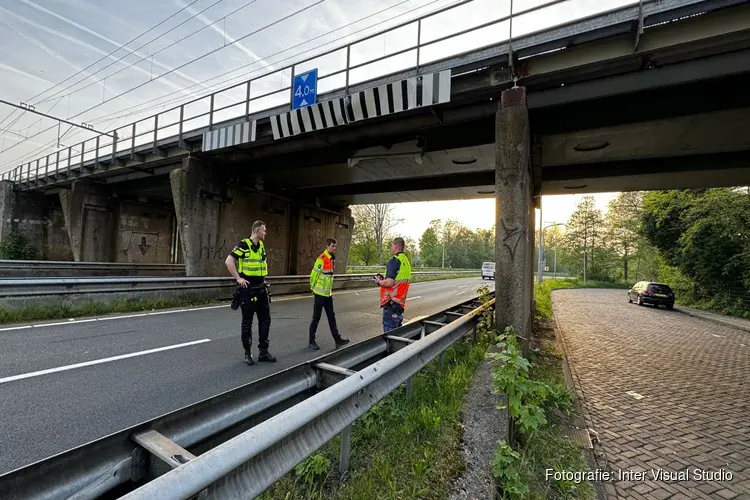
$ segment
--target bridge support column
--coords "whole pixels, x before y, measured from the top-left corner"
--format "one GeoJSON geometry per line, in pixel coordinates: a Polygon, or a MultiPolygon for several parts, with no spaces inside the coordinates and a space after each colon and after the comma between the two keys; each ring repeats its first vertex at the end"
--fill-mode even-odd
{"type": "MultiPolygon", "coordinates": [[[[501,332],[508,326],[512,326],[518,335],[526,339],[530,338],[533,291],[533,270],[532,263],[534,250],[533,241],[534,230],[533,181],[530,158],[530,143],[529,116],[526,101],[526,89],[522,87],[505,90],[502,94],[496,117],[496,239],[495,243],[496,267],[495,277],[497,302],[496,313],[496,328],[501,332]]],[[[528,340],[523,340],[523,345],[528,348],[528,340]]]]}
{"type": "Polygon", "coordinates": [[[80,262],[113,262],[115,247],[115,216],[114,212],[115,204],[111,195],[100,187],[93,184],[87,180],[75,180],[69,188],[59,193],[65,224],[69,238],[74,260],[80,262]]]}

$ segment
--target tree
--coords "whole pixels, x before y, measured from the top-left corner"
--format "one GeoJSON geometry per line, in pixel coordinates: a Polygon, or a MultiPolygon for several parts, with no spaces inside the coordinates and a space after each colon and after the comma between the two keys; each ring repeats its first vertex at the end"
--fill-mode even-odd
{"type": "Polygon", "coordinates": [[[658,251],[664,262],[661,274],[676,277],[683,276],[693,282],[699,289],[710,293],[712,299],[725,294],[728,301],[730,295],[729,290],[733,287],[744,289],[750,288],[750,197],[738,190],[726,189],[668,191],[648,193],[644,198],[642,221],[642,234],[658,251]],[[665,266],[675,269],[676,273],[664,268],[665,266]]]}
{"type": "Polygon", "coordinates": [[[597,243],[602,247],[603,225],[603,216],[600,210],[595,208],[594,197],[586,195],[578,205],[566,224],[565,241],[567,249],[575,256],[583,259],[582,266],[573,264],[574,269],[581,269],[585,278],[589,275],[589,268],[592,272],[592,277],[601,277],[603,269],[596,267],[597,243]]]}
{"type": "Polygon", "coordinates": [[[623,278],[628,281],[628,266],[629,260],[637,251],[640,238],[639,232],[641,219],[640,218],[643,202],[643,194],[639,192],[623,192],[615,199],[610,202],[605,219],[605,233],[607,237],[607,241],[613,251],[621,260],[623,268],[623,278]]]}
{"type": "Polygon", "coordinates": [[[440,267],[442,259],[442,244],[440,238],[442,235],[442,225],[440,220],[433,220],[428,227],[423,233],[420,239],[419,245],[420,251],[420,258],[423,264],[427,267],[440,267]]]}
{"type": "Polygon", "coordinates": [[[385,241],[389,239],[390,231],[399,223],[403,220],[397,219],[393,216],[393,207],[389,204],[376,204],[372,205],[360,205],[352,207],[352,213],[358,227],[363,232],[359,233],[363,240],[368,241],[372,240],[377,256],[377,265],[383,265],[383,245],[385,241]]]}

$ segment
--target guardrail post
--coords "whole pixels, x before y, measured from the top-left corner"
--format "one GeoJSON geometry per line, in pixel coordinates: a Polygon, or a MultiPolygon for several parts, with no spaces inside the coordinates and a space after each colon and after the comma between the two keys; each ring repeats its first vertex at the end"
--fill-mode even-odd
{"type": "Polygon", "coordinates": [[[445,360],[445,351],[444,351],[440,353],[439,359],[439,363],[440,371],[442,371],[444,370],[445,360]]]}
{"type": "Polygon", "coordinates": [[[477,341],[477,324],[475,323],[472,329],[472,339],[475,344],[477,341]]]}
{"type": "Polygon", "coordinates": [[[412,376],[408,378],[407,383],[407,388],[406,393],[407,391],[407,397],[409,398],[412,396],[413,392],[413,376],[412,376]]]}
{"type": "Polygon", "coordinates": [[[214,106],[214,102],[215,94],[211,94],[210,99],[209,123],[208,129],[210,132],[213,128],[213,120],[214,106]]]}
{"type": "Polygon", "coordinates": [[[339,462],[339,470],[342,475],[348,472],[349,468],[350,461],[351,443],[351,437],[352,427],[353,426],[349,425],[342,431],[341,436],[341,442],[339,462]]]}

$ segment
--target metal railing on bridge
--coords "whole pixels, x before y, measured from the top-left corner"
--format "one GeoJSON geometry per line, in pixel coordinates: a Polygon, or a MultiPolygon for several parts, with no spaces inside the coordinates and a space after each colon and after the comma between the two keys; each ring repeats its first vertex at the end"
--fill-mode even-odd
{"type": "Polygon", "coordinates": [[[481,314],[494,308],[495,301],[491,293],[484,301],[476,297],[377,337],[347,347],[98,440],[0,476],[0,498],[11,500],[30,499],[96,499],[115,491],[131,499],[185,499],[206,490],[199,498],[252,498],[341,432],[340,471],[348,470],[352,424],[380,400],[406,381],[408,394],[413,388],[412,377],[438,356],[442,368],[444,351],[471,331],[475,333],[481,314]]]}
{"type": "MultiPolygon", "coordinates": [[[[455,11],[476,0],[464,0],[355,41],[258,76],[110,131],[115,136],[101,135],[87,139],[76,145],[19,165],[0,176],[30,188],[32,182],[41,186],[40,179],[64,177],[68,179],[102,164],[116,165],[124,159],[136,159],[139,155],[157,153],[159,147],[169,144],[186,149],[185,140],[196,138],[220,124],[237,123],[265,118],[289,110],[294,76],[319,64],[323,65],[318,82],[319,93],[326,99],[342,96],[402,77],[420,76],[447,69],[467,71],[506,61],[511,56],[527,57],[569,47],[572,39],[576,43],[601,38],[632,29],[633,22],[642,30],[649,25],[708,10],[711,6],[732,3],[725,0],[641,0],[610,10],[603,4],[582,15],[571,5],[577,0],[552,0],[514,13],[484,12],[485,22],[444,35],[433,34],[429,22],[443,17],[455,19],[455,11]],[[390,34],[413,37],[413,41],[397,44],[399,48],[378,57],[360,56],[369,50],[367,43],[390,34]],[[286,83],[280,88],[254,93],[253,89],[281,79],[286,83]],[[539,30],[540,16],[546,12],[557,23],[539,30]],[[345,60],[345,66],[329,68],[330,61],[345,60]],[[510,36],[510,27],[514,25],[522,34],[510,36]],[[391,62],[390,71],[380,69],[391,62]],[[470,41],[472,36],[480,40],[477,44],[470,41]]],[[[163,107],[163,102],[146,109],[163,107]]],[[[325,47],[329,42],[315,48],[325,47]]]]}

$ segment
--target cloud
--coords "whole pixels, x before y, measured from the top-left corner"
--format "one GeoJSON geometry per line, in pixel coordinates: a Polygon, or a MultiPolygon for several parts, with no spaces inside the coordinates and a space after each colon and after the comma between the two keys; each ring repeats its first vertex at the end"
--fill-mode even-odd
{"type": "MultiPolygon", "coordinates": [[[[23,3],[35,9],[51,16],[79,29],[116,47],[120,47],[122,44],[84,26],[68,18],[36,4],[29,0],[19,0],[23,3]]],[[[54,30],[50,30],[53,32],[74,42],[87,47],[103,55],[108,53],[79,40],[75,38],[70,38],[54,30]]],[[[181,86],[166,79],[160,79],[164,84],[176,90],[181,91],[181,86]]],[[[175,74],[187,80],[197,84],[199,81],[180,71],[176,71],[175,74]]],[[[173,69],[171,67],[154,59],[153,64],[169,71],[173,69]]],[[[119,58],[113,55],[107,58],[119,61],[122,65],[129,64],[119,58]]],[[[148,56],[137,51],[129,53],[142,58],[147,58],[148,56]]],[[[151,75],[150,73],[136,66],[130,68],[143,73],[151,75]]],[[[49,28],[43,27],[41,29],[49,30],[49,28]]],[[[28,18],[22,18],[29,22],[28,18]]]]}
{"type": "Polygon", "coordinates": [[[49,85],[53,85],[53,83],[48,80],[38,76],[0,62],[0,68],[37,81],[49,85]]]}
{"type": "Polygon", "coordinates": [[[182,8],[191,15],[203,23],[210,29],[223,36],[225,36],[228,43],[232,43],[232,46],[250,58],[254,61],[258,61],[265,67],[271,68],[271,65],[267,63],[259,56],[254,52],[246,47],[240,42],[235,42],[236,39],[217,26],[216,22],[211,20],[202,14],[198,14],[199,11],[191,7],[184,8],[188,5],[181,0],[174,0],[175,4],[182,8]]]}

